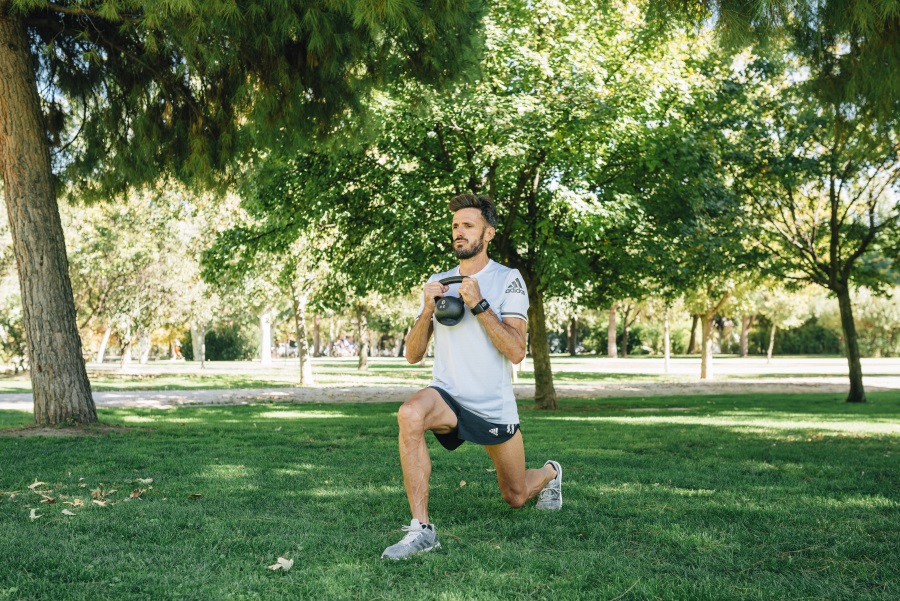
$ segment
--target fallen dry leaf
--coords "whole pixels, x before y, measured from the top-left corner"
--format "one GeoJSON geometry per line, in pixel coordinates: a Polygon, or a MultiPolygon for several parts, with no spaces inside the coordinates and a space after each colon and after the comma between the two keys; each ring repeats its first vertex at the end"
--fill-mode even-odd
{"type": "Polygon", "coordinates": [[[106,505],[106,501],[103,501],[95,499],[91,502],[101,507],[105,507],[106,505]]]}
{"type": "Polygon", "coordinates": [[[139,499],[146,491],[145,489],[136,489],[130,494],[130,498],[135,499],[139,499]]]}
{"type": "Polygon", "coordinates": [[[37,514],[37,509],[31,509],[30,514],[30,520],[34,520],[44,516],[42,515],[37,514]]]}
{"type": "Polygon", "coordinates": [[[467,484],[465,480],[461,480],[459,484],[459,487],[463,487],[467,484]]]}
{"type": "Polygon", "coordinates": [[[103,498],[104,494],[102,490],[98,488],[91,491],[91,497],[94,499],[99,499],[103,498]]]}
{"type": "Polygon", "coordinates": [[[275,428],[276,433],[277,432],[282,430],[282,426],[278,426],[280,427],[275,428]]]}
{"type": "Polygon", "coordinates": [[[281,570],[285,572],[289,571],[292,567],[294,562],[293,559],[288,559],[283,557],[279,557],[273,565],[268,566],[268,569],[275,571],[277,570],[281,570]]]}
{"type": "Polygon", "coordinates": [[[76,515],[75,513],[67,509],[63,509],[61,513],[64,515],[68,516],[72,516],[76,515]]]}
{"type": "Polygon", "coordinates": [[[195,493],[188,495],[187,499],[198,499],[202,497],[203,497],[203,495],[198,493],[195,493]]]}
{"type": "Polygon", "coordinates": [[[45,482],[37,481],[34,482],[34,483],[28,486],[29,489],[33,491],[39,486],[46,484],[45,482]]]}
{"type": "Polygon", "coordinates": [[[51,505],[56,503],[58,501],[53,497],[48,496],[42,494],[41,496],[43,497],[41,501],[42,504],[46,504],[51,505]]]}
{"type": "Polygon", "coordinates": [[[68,505],[77,508],[83,507],[85,503],[81,500],[76,498],[71,502],[64,502],[65,505],[68,505]]]}
{"type": "Polygon", "coordinates": [[[138,478],[136,481],[143,484],[150,484],[154,481],[153,478],[138,478]]]}

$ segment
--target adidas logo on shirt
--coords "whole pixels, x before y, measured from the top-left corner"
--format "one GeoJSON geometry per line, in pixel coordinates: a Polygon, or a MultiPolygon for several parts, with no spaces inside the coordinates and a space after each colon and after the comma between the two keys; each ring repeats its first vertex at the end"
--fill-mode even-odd
{"type": "Polygon", "coordinates": [[[508,294],[511,293],[518,293],[526,296],[526,292],[522,283],[518,277],[512,281],[508,287],[505,292],[508,294]]]}

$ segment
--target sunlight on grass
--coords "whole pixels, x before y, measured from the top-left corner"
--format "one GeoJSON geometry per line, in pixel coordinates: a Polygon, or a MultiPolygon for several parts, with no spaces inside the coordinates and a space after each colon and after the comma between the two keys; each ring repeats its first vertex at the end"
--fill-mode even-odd
{"type": "Polygon", "coordinates": [[[120,418],[122,422],[139,423],[149,423],[156,422],[157,418],[145,416],[131,415],[125,415],[120,418]]]}
{"type": "Polygon", "coordinates": [[[200,477],[214,480],[243,478],[248,476],[248,471],[245,465],[224,464],[219,465],[212,465],[208,466],[200,473],[200,477]]]}
{"type": "Polygon", "coordinates": [[[721,427],[733,429],[782,430],[811,430],[855,434],[875,434],[900,436],[900,423],[892,422],[873,422],[829,420],[815,421],[799,419],[784,419],[760,418],[744,413],[731,414],[727,412],[715,417],[699,416],[657,416],[635,417],[548,417],[543,419],[558,421],[595,422],[606,422],[627,425],[691,425],[721,427]]]}
{"type": "Polygon", "coordinates": [[[338,412],[320,412],[313,411],[309,412],[291,411],[270,411],[259,414],[259,418],[278,419],[293,419],[316,418],[346,418],[351,416],[338,412]]]}

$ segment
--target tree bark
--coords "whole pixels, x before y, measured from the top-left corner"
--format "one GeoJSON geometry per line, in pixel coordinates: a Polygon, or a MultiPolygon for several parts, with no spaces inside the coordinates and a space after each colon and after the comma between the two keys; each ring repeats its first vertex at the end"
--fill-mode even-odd
{"type": "Polygon", "coordinates": [[[34,62],[24,27],[18,18],[9,14],[8,2],[0,4],[0,168],[20,285],[34,403],[34,418],[36,425],[50,425],[68,422],[96,423],[97,416],[82,352],[82,342],[78,331],[64,238],[52,175],[49,150],[33,68],[34,62]]]}
{"type": "Polygon", "coordinates": [[[742,323],[740,339],[740,357],[745,358],[749,356],[749,332],[755,319],[755,315],[746,315],[742,315],[742,323]]]}
{"type": "Polygon", "coordinates": [[[773,321],[771,325],[770,335],[770,339],[767,352],[767,364],[771,363],[773,353],[775,336],[777,327],[777,324],[773,321]]]}
{"type": "Polygon", "coordinates": [[[321,356],[321,342],[320,321],[320,317],[318,313],[315,313],[313,317],[313,356],[317,357],[321,356]]]}
{"type": "Polygon", "coordinates": [[[112,330],[111,326],[107,325],[96,356],[96,362],[102,364],[104,360],[110,337],[112,330]]]}
{"type": "Polygon", "coordinates": [[[666,374],[670,373],[670,364],[671,344],[670,335],[669,312],[667,308],[664,314],[664,339],[663,343],[664,347],[664,371],[666,374]]]}
{"type": "Polygon", "coordinates": [[[690,339],[687,351],[687,354],[694,354],[698,352],[696,335],[697,327],[700,318],[700,314],[692,314],[692,323],[690,339]]]}
{"type": "MultiPolygon", "coordinates": [[[[535,408],[540,409],[549,409],[553,410],[558,408],[557,396],[553,382],[553,377],[550,359],[550,351],[543,300],[543,294],[537,291],[536,286],[528,285],[529,305],[529,332],[535,381],[535,408]]],[[[533,277],[529,282],[533,281],[533,277]]]]}
{"type": "Polygon", "coordinates": [[[835,292],[838,298],[845,349],[849,368],[850,389],[846,402],[867,402],[863,384],[863,376],[857,334],[852,309],[849,286],[843,285],[835,292]]]}
{"type": "Polygon", "coordinates": [[[139,361],[141,365],[148,363],[150,353],[152,346],[149,336],[143,331],[139,336],[138,342],[139,356],[139,361]]]}
{"type": "Polygon", "coordinates": [[[608,358],[615,359],[618,355],[616,343],[617,332],[616,327],[616,313],[618,306],[618,302],[614,302],[609,311],[608,334],[608,345],[607,354],[608,358]]]}
{"type": "Polygon", "coordinates": [[[300,385],[310,385],[314,383],[309,347],[307,340],[306,315],[307,298],[305,294],[295,294],[294,303],[294,309],[295,327],[297,343],[300,372],[300,385]]]}
{"type": "Polygon", "coordinates": [[[266,366],[271,365],[272,361],[272,354],[271,350],[272,346],[271,325],[271,313],[267,308],[260,316],[260,343],[261,365],[266,366]]]}
{"type": "Polygon", "coordinates": [[[369,351],[368,334],[367,313],[365,308],[361,306],[357,309],[357,342],[359,346],[358,355],[358,371],[366,371],[368,368],[368,359],[369,351]]]}
{"type": "Polygon", "coordinates": [[[567,344],[570,356],[574,357],[577,356],[578,333],[577,322],[577,316],[572,316],[569,321],[568,336],[567,344]]]}
{"type": "Polygon", "coordinates": [[[623,313],[623,342],[621,352],[623,358],[628,358],[628,347],[629,325],[629,319],[633,304],[627,303],[624,308],[623,313]]]}
{"type": "Polygon", "coordinates": [[[194,360],[200,362],[202,370],[205,366],[205,342],[206,326],[195,323],[192,323],[191,328],[192,343],[194,360]]]}
{"type": "Polygon", "coordinates": [[[712,351],[712,334],[714,313],[703,316],[702,322],[701,345],[702,349],[701,370],[701,380],[713,380],[712,351]]]}

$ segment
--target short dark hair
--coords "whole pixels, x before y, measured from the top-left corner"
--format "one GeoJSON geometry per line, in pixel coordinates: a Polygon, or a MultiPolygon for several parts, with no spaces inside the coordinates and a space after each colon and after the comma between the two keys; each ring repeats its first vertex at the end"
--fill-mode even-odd
{"type": "Polygon", "coordinates": [[[449,210],[454,213],[459,210],[465,208],[474,208],[479,209],[486,223],[496,229],[498,224],[496,207],[492,200],[487,196],[466,193],[457,196],[449,201],[449,210]]]}

